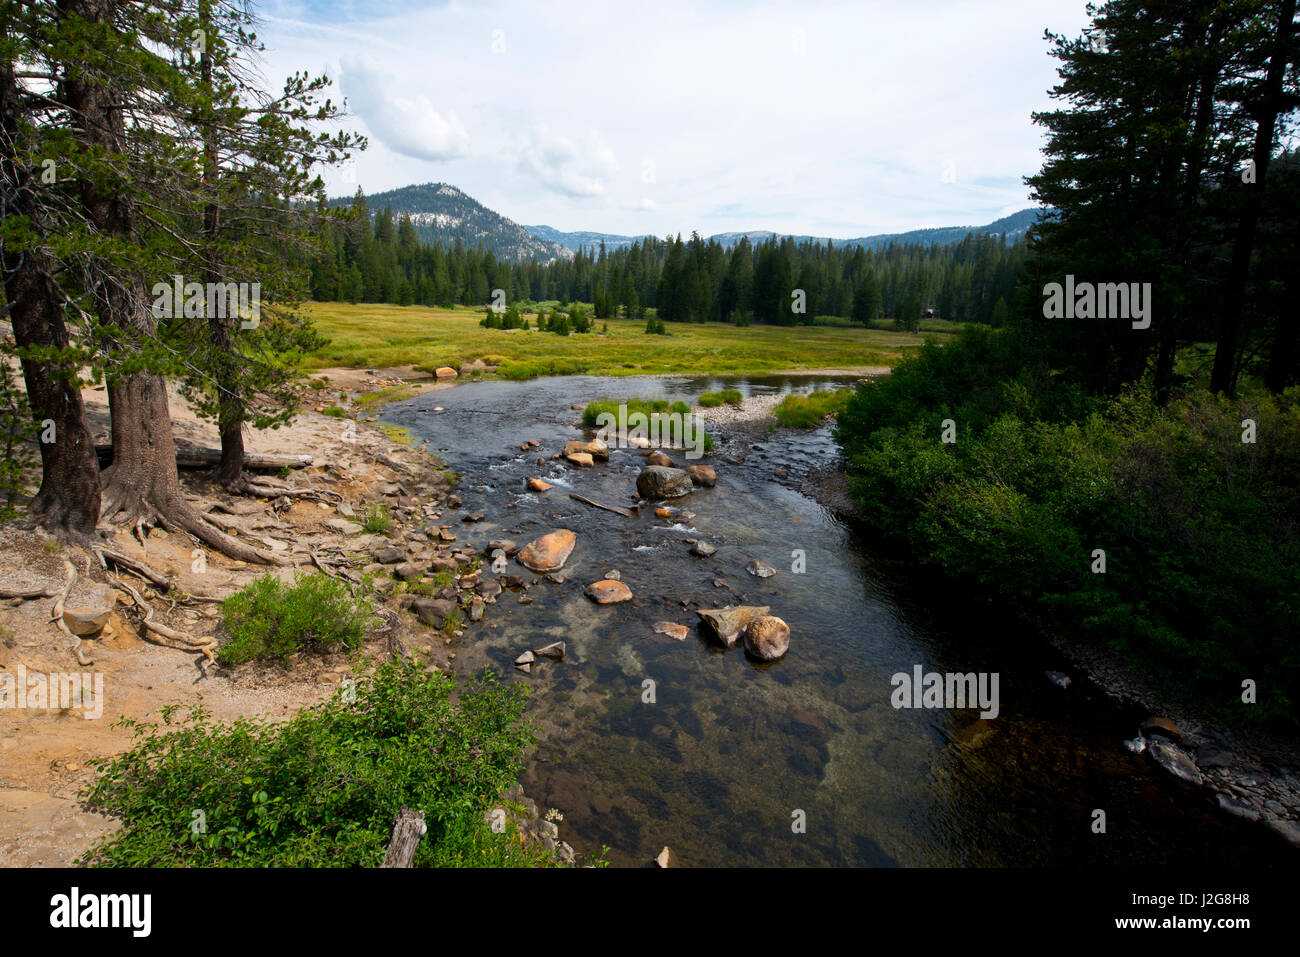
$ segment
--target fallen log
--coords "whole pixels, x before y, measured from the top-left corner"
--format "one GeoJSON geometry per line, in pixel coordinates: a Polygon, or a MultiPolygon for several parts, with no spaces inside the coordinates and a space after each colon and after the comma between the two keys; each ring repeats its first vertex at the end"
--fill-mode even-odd
{"type": "MultiPolygon", "coordinates": [[[[279,470],[285,468],[295,469],[312,465],[314,460],[311,455],[276,455],[246,452],[244,456],[244,468],[254,470],[279,470]]],[[[194,469],[216,467],[221,461],[222,450],[202,447],[176,445],[176,463],[178,468],[194,469]]],[[[113,445],[96,445],[96,452],[102,468],[112,463],[113,445]]]]}
{"type": "Polygon", "coordinates": [[[590,506],[615,513],[629,518],[634,517],[636,513],[634,510],[622,507],[603,504],[589,499],[576,493],[570,492],[570,498],[590,506]]]}
{"type": "Polygon", "coordinates": [[[403,805],[395,821],[382,868],[410,868],[420,841],[427,830],[423,811],[416,811],[403,805]]]}

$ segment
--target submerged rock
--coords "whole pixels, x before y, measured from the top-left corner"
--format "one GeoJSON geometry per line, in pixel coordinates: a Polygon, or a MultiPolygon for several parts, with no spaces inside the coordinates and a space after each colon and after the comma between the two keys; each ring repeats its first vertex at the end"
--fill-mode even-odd
{"type": "Polygon", "coordinates": [[[562,660],[565,658],[566,646],[564,641],[558,641],[547,645],[535,651],[535,656],[549,658],[555,660],[562,660]]]}
{"type": "Polygon", "coordinates": [[[750,574],[760,578],[767,578],[777,574],[777,569],[762,560],[756,559],[752,559],[746,568],[750,574]]]}
{"type": "Polygon", "coordinates": [[[691,548],[691,554],[703,557],[708,557],[713,555],[718,551],[715,547],[701,540],[696,540],[691,548]]]}
{"type": "Polygon", "coordinates": [[[646,456],[646,461],[647,465],[667,467],[668,468],[676,468],[676,463],[666,454],[661,451],[655,451],[646,456]]]}
{"type": "Polygon", "coordinates": [[[684,640],[689,634],[690,630],[688,626],[666,621],[661,621],[654,624],[653,629],[655,633],[665,635],[679,641],[684,640]]]}
{"type": "Polygon", "coordinates": [[[530,570],[540,574],[558,571],[570,556],[576,543],[576,535],[572,530],[560,529],[546,534],[531,542],[518,552],[516,559],[530,570]]]}

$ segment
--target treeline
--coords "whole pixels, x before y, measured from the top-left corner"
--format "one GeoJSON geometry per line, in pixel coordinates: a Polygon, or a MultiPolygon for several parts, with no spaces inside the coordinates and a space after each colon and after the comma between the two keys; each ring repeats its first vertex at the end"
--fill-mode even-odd
{"type": "Polygon", "coordinates": [[[850,317],[863,323],[886,317],[912,323],[928,308],[941,318],[997,325],[1004,321],[1014,303],[1017,276],[1026,259],[1026,243],[999,236],[969,235],[963,242],[950,245],[899,244],[876,250],[774,238],[753,245],[747,237],[730,249],[693,233],[689,239],[648,237],[616,250],[580,250],[573,259],[545,263],[504,261],[485,249],[421,243],[407,214],[396,218],[388,207],[371,215],[360,189],[349,208],[350,221],[325,225],[324,252],[310,262],[312,297],[318,301],[377,302],[424,306],[485,305],[499,288],[508,301],[593,303],[595,318],[642,318],[653,308],[660,320],[810,324],[816,316],[850,317]]]}
{"type": "Polygon", "coordinates": [[[1048,36],[1061,80],[1053,92],[1062,108],[1035,115],[1047,132],[1046,162],[1030,183],[1053,214],[1032,230],[1024,280],[1005,330],[971,328],[943,349],[931,344],[881,382],[859,388],[840,417],[837,432],[850,463],[852,492],[870,523],[903,541],[918,557],[956,579],[994,593],[1058,635],[1108,646],[1154,675],[1179,685],[1180,696],[1232,720],[1295,723],[1300,683],[1294,636],[1300,632],[1300,404],[1296,307],[1300,229],[1300,167],[1279,145],[1300,101],[1294,0],[1116,0],[1098,8],[1084,36],[1048,36]],[[1045,304],[1052,282],[1078,291],[1064,312],[1045,304]],[[1102,284],[1113,284],[1106,317],[1098,317],[1102,284]]]}

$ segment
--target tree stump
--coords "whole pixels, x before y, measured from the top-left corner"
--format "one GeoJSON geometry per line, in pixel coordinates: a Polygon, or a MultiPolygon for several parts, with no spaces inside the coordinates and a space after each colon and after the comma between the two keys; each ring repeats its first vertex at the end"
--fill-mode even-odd
{"type": "Polygon", "coordinates": [[[382,868],[410,868],[422,836],[427,832],[423,812],[403,806],[395,821],[382,868]]]}

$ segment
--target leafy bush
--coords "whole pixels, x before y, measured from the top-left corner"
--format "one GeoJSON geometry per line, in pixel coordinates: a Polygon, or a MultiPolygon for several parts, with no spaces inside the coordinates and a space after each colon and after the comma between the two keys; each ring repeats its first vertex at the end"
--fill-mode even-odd
{"type": "Polygon", "coordinates": [[[164,708],[161,726],[124,718],[135,737],[133,748],[118,756],[93,760],[100,776],[83,794],[90,807],[120,819],[123,826],[86,853],[82,864],[124,867],[374,867],[382,862],[394,820],[403,805],[424,811],[428,831],[415,854],[414,866],[525,866],[551,863],[549,856],[532,846],[522,847],[512,827],[496,835],[483,817],[501,793],[514,785],[534,734],[522,721],[527,691],[520,683],[502,686],[487,672],[464,684],[455,702],[456,683],[447,676],[424,673],[416,663],[386,663],[371,677],[358,678],[352,698],[344,692],[281,723],[241,718],[230,726],[216,721],[203,709],[164,708]]]}
{"type": "Polygon", "coordinates": [[[382,503],[377,503],[368,509],[362,517],[361,524],[366,531],[375,534],[387,534],[392,526],[392,517],[388,506],[382,503]]]}
{"type": "Polygon", "coordinates": [[[222,664],[235,665],[252,660],[270,659],[286,662],[289,657],[302,650],[323,651],[339,648],[350,650],[361,645],[373,608],[368,599],[353,597],[346,584],[321,573],[299,573],[292,586],[286,586],[273,574],[264,575],[225,599],[222,604],[225,626],[232,638],[217,653],[222,664]]]}
{"type": "Polygon", "coordinates": [[[920,559],[1010,600],[1060,633],[1102,643],[1131,655],[1151,674],[1196,690],[1208,709],[1230,720],[1294,721],[1300,694],[1300,660],[1294,645],[1300,619],[1300,389],[1276,398],[1259,391],[1234,400],[1198,392],[1173,399],[1162,409],[1141,389],[1106,399],[1042,370],[1017,365],[1010,334],[973,330],[942,350],[928,346],[884,380],[860,386],[838,418],[836,434],[850,462],[850,490],[869,522],[906,543],[920,559]],[[1241,707],[1241,682],[1250,677],[1260,685],[1258,706],[1241,707]],[[1106,574],[1092,573],[1093,549],[1106,553],[1106,574]],[[1257,442],[1241,441],[1245,419],[1256,422],[1257,442]],[[956,442],[940,442],[943,421],[956,424],[956,442]]]}

